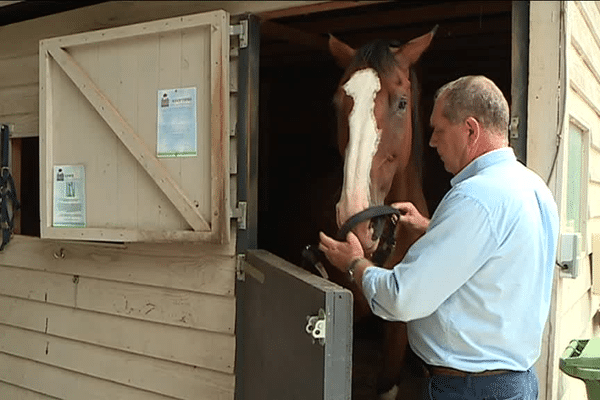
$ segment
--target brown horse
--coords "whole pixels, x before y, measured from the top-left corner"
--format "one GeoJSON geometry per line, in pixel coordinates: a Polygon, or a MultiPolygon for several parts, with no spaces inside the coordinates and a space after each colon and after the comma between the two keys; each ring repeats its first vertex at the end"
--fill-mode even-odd
{"type": "MultiPolygon", "coordinates": [[[[411,68],[429,46],[436,29],[402,45],[388,41],[375,41],[356,50],[331,36],[329,43],[330,50],[337,62],[345,71],[334,97],[338,121],[338,147],[344,158],[344,178],[341,196],[337,205],[337,221],[339,226],[358,213],[371,207],[401,201],[411,201],[423,215],[429,216],[421,183],[413,143],[413,110],[416,105],[415,95],[411,86],[411,68]]],[[[407,344],[406,324],[399,322],[386,323],[384,338],[384,363],[378,386],[388,393],[380,398],[395,398],[396,385],[400,380],[405,359],[407,344]]],[[[391,268],[403,258],[408,249],[418,238],[411,235],[399,225],[396,231],[396,244],[391,254],[384,263],[384,267],[391,268]]],[[[358,237],[367,255],[373,254],[379,243],[379,239],[373,235],[373,224],[365,220],[351,229],[358,237]]],[[[355,299],[355,320],[371,313],[368,304],[356,286],[348,281],[341,283],[353,291],[355,299]]],[[[398,398],[406,399],[406,395],[400,394],[398,398]]]]}

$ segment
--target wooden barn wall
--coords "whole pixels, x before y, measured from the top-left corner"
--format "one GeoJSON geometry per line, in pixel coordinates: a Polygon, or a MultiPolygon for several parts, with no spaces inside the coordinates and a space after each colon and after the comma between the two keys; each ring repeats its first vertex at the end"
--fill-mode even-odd
{"type": "Polygon", "coordinates": [[[238,1],[234,2],[220,1],[209,2],[205,1],[116,1],[101,4],[0,27],[0,119],[14,124],[13,135],[17,137],[38,136],[38,54],[39,40],[54,37],[95,30],[208,11],[222,9],[233,15],[249,12],[263,12],[320,2],[310,1],[238,1]]]}
{"type": "Polygon", "coordinates": [[[208,399],[232,399],[234,390],[235,318],[234,280],[235,263],[231,248],[205,244],[134,244],[126,245],[90,244],[43,240],[18,235],[0,257],[0,394],[6,391],[29,391],[57,398],[96,399],[197,399],[199,395],[208,399]]]}
{"type": "MultiPolygon", "coordinates": [[[[45,240],[33,237],[17,235],[0,255],[0,399],[233,399],[235,382],[235,226],[232,226],[232,240],[228,245],[194,244],[100,244],[45,240]]],[[[0,122],[12,124],[13,137],[38,137],[38,47],[41,39],[224,8],[232,14],[265,11],[316,2],[184,2],[159,1],[155,2],[111,2],[0,27],[0,122]]],[[[237,81],[233,72],[230,87],[232,130],[235,126],[237,81]]],[[[235,203],[235,138],[231,135],[231,200],[235,203]]],[[[230,65],[233,71],[237,69],[237,53],[232,52],[230,65]]],[[[32,163],[36,160],[23,159],[22,163],[32,163]]]]}
{"type": "Polygon", "coordinates": [[[562,278],[557,279],[555,321],[556,330],[554,363],[553,370],[556,375],[551,398],[559,400],[577,400],[586,398],[585,386],[582,381],[569,377],[558,370],[558,359],[571,340],[598,336],[598,324],[595,317],[599,308],[599,297],[592,292],[592,272],[589,255],[592,251],[592,235],[600,232],[600,141],[600,2],[564,2],[565,12],[566,89],[566,105],[564,113],[563,140],[559,161],[560,196],[559,203],[561,211],[561,233],[571,229],[565,225],[567,218],[567,207],[573,207],[567,203],[568,154],[570,126],[576,126],[583,131],[582,164],[582,181],[581,200],[584,205],[580,219],[584,253],[580,264],[579,275],[576,279],[562,278]]]}

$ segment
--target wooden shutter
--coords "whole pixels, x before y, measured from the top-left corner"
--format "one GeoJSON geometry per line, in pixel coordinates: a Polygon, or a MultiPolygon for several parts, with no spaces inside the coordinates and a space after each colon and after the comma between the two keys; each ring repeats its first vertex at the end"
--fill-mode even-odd
{"type": "Polygon", "coordinates": [[[40,41],[40,146],[41,236],[45,238],[111,241],[140,241],[203,240],[222,243],[230,241],[229,163],[229,16],[225,11],[211,12],[44,40],[40,41]],[[158,91],[194,87],[196,94],[196,124],[197,156],[158,158],[157,149],[158,91]],[[53,204],[59,193],[54,193],[55,178],[54,166],[72,166],[83,165],[85,173],[85,226],[57,227],[53,221],[53,204]]]}

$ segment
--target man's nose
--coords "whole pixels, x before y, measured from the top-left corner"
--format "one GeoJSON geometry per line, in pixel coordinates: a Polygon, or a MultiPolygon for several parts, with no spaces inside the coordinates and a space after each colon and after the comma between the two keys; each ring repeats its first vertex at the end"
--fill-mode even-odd
{"type": "Polygon", "coordinates": [[[436,140],[436,135],[434,134],[432,134],[429,142],[429,146],[435,148],[436,146],[437,141],[436,140]]]}

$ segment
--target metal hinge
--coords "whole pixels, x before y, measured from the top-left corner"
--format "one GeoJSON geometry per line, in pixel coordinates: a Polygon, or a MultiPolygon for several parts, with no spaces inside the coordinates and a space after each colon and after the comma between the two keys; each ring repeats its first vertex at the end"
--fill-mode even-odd
{"type": "Polygon", "coordinates": [[[246,261],[246,257],[245,254],[238,254],[236,262],[236,276],[237,280],[241,281],[245,281],[247,276],[254,278],[254,280],[263,285],[265,281],[265,274],[261,270],[254,266],[250,263],[246,261]]]}
{"type": "Polygon", "coordinates": [[[319,312],[317,316],[306,316],[308,322],[305,329],[308,334],[311,335],[313,339],[313,343],[318,340],[320,345],[325,346],[326,330],[326,315],[324,309],[319,309],[319,312]]]}
{"type": "Polygon", "coordinates": [[[246,48],[248,45],[248,20],[241,20],[239,25],[230,25],[230,36],[239,35],[239,48],[246,48]]]}
{"type": "Polygon", "coordinates": [[[238,229],[244,230],[246,229],[247,221],[247,202],[243,201],[239,201],[241,202],[238,202],[238,208],[232,210],[232,217],[237,219],[238,225],[238,229]]]}
{"type": "Polygon", "coordinates": [[[245,254],[239,254],[237,255],[236,266],[236,276],[237,280],[241,281],[245,281],[245,254]]]}
{"type": "Polygon", "coordinates": [[[15,124],[13,123],[8,123],[4,124],[1,124],[7,126],[9,130],[9,138],[12,138],[14,134],[15,128],[15,124]]]}
{"type": "Polygon", "coordinates": [[[509,129],[510,133],[510,138],[513,139],[517,139],[519,136],[518,125],[519,127],[519,117],[515,116],[510,119],[510,125],[509,129]]]}

